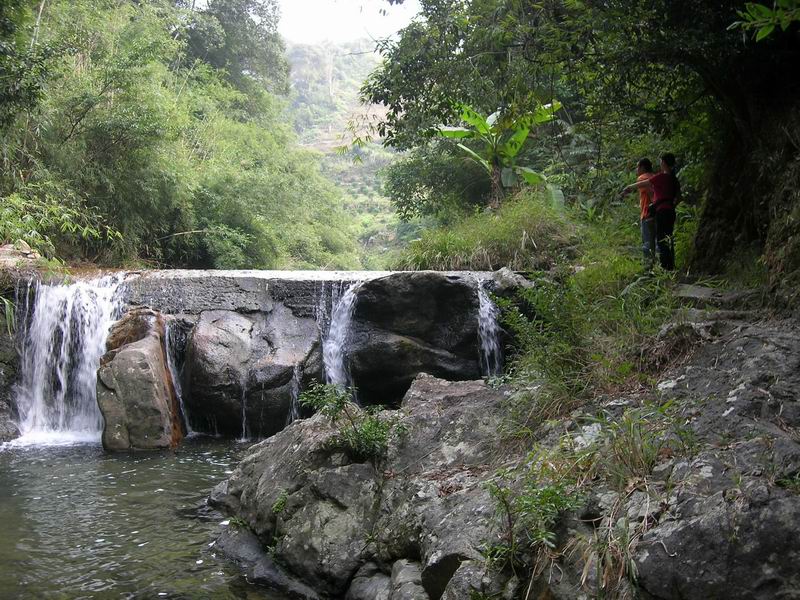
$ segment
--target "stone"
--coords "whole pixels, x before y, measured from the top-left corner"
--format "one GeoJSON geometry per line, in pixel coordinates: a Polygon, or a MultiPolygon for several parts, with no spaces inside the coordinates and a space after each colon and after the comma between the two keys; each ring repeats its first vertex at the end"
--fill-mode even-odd
{"type": "Polygon", "coordinates": [[[422,573],[419,563],[410,560],[402,559],[395,562],[392,569],[391,582],[391,591],[390,600],[431,600],[422,585],[422,573]]]}
{"type": "Polygon", "coordinates": [[[165,356],[163,316],[153,311],[140,309],[126,314],[112,329],[108,351],[101,359],[97,382],[97,399],[104,421],[102,439],[104,448],[109,451],[146,450],[175,447],[183,436],[180,411],[165,356]]]}
{"type": "Polygon", "coordinates": [[[288,574],[263,550],[257,537],[247,529],[235,527],[228,527],[216,541],[215,548],[239,564],[246,572],[249,581],[261,585],[282,595],[292,600],[319,600],[320,596],[312,589],[297,579],[288,574]]]}
{"type": "Polygon", "coordinates": [[[318,333],[314,319],[296,317],[290,309],[281,304],[275,304],[270,312],[245,315],[229,311],[203,311],[187,342],[185,370],[185,402],[194,430],[246,437],[264,437],[274,434],[285,426],[292,396],[293,376],[304,377],[304,365],[308,363],[310,372],[318,375],[318,333]]]}
{"type": "Polygon", "coordinates": [[[800,587],[800,575],[796,567],[800,552],[795,531],[800,519],[800,497],[783,493],[754,505],[747,496],[730,503],[721,492],[700,500],[689,515],[679,520],[669,520],[648,531],[642,539],[635,557],[638,573],[638,583],[653,598],[696,600],[721,597],[737,600],[765,600],[780,597],[791,598],[800,587]]]}
{"type": "Polygon", "coordinates": [[[467,380],[480,378],[478,323],[479,304],[475,280],[432,272],[409,272],[396,274],[366,282],[358,290],[347,349],[350,372],[362,402],[397,406],[417,374],[424,372],[449,380],[467,380]]]}
{"type": "Polygon", "coordinates": [[[377,469],[372,462],[355,462],[331,443],[337,431],[322,414],[296,422],[276,435],[251,447],[228,481],[216,486],[209,499],[210,504],[245,521],[264,545],[275,546],[274,557],[318,592],[336,597],[351,593],[353,600],[365,597],[365,590],[384,590],[388,578],[378,565],[395,565],[400,558],[413,562],[413,586],[404,577],[390,597],[438,600],[462,565],[468,562],[477,570],[485,565],[480,549],[492,538],[493,503],[480,478],[490,471],[505,393],[488,387],[481,381],[451,382],[420,373],[409,390],[399,411],[386,411],[383,416],[401,418],[406,431],[390,437],[386,458],[377,469]]]}
{"type": "Polygon", "coordinates": [[[359,569],[353,579],[344,600],[389,600],[392,591],[391,582],[391,577],[383,572],[375,563],[368,562],[359,569]]]}
{"type": "MultiPolygon", "coordinates": [[[[13,337],[5,331],[0,331],[0,443],[8,441],[19,437],[20,433],[18,428],[14,421],[12,398],[13,385],[16,379],[19,359],[17,355],[13,337]]],[[[3,314],[0,308],[0,322],[3,322],[3,314]]]]}

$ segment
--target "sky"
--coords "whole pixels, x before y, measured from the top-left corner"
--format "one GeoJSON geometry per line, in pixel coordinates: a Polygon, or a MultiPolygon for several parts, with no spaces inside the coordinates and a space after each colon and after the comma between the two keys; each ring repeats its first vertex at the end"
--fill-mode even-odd
{"type": "Polygon", "coordinates": [[[389,36],[409,23],[413,17],[419,10],[419,0],[406,0],[402,5],[393,6],[384,0],[280,0],[282,14],[279,31],[288,41],[298,43],[316,43],[326,40],[334,42],[344,42],[364,38],[383,38],[389,36]],[[382,9],[387,14],[381,14],[382,9]]]}

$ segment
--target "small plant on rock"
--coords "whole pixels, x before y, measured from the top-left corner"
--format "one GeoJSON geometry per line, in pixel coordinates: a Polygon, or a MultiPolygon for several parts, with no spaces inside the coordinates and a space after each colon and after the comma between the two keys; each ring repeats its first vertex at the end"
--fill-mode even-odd
{"type": "Polygon", "coordinates": [[[332,423],[338,427],[338,434],[331,440],[331,444],[344,450],[355,460],[360,461],[371,460],[376,461],[384,456],[388,447],[389,436],[396,424],[396,419],[380,416],[381,407],[369,407],[363,410],[353,402],[353,390],[330,384],[315,383],[300,395],[300,404],[310,407],[328,417],[332,423]]]}

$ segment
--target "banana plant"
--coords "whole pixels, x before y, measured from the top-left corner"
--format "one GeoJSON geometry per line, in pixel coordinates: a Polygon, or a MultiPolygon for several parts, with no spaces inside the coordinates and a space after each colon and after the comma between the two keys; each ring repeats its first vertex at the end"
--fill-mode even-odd
{"type": "Polygon", "coordinates": [[[544,175],[526,166],[516,165],[516,159],[523,147],[532,129],[540,125],[554,120],[555,114],[562,106],[560,102],[554,101],[549,104],[541,105],[535,110],[515,118],[510,118],[497,112],[485,117],[472,108],[464,104],[459,104],[460,118],[470,127],[457,127],[441,126],[438,130],[439,136],[452,139],[473,139],[483,142],[482,155],[461,143],[457,144],[469,157],[483,167],[491,179],[492,191],[491,206],[497,209],[503,196],[503,189],[517,184],[520,180],[533,185],[545,183],[546,179],[544,175]]]}

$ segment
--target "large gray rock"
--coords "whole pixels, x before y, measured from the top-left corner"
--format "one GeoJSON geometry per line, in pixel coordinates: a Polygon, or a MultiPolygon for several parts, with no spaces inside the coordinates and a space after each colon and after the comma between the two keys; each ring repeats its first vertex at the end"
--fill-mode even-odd
{"type": "Polygon", "coordinates": [[[376,564],[370,562],[362,566],[358,571],[350,584],[345,600],[390,600],[390,596],[392,592],[391,577],[383,572],[376,564]]]}
{"type": "MultiPolygon", "coordinates": [[[[13,420],[12,407],[12,393],[13,385],[16,379],[18,364],[18,358],[13,337],[4,331],[0,331],[0,443],[14,439],[19,436],[19,431],[13,420]]],[[[3,322],[4,315],[0,309],[0,322],[3,322]]]]}
{"type": "Polygon", "coordinates": [[[391,582],[390,584],[391,590],[390,600],[431,600],[422,585],[422,573],[419,563],[410,560],[402,559],[395,562],[392,569],[391,582]]]}
{"type": "Polygon", "coordinates": [[[365,282],[358,291],[347,349],[350,372],[360,400],[369,403],[397,405],[418,373],[424,372],[448,380],[470,380],[480,378],[478,322],[479,299],[474,278],[431,272],[409,272],[396,274],[365,282]]]}
{"type": "Polygon", "coordinates": [[[252,447],[228,481],[215,488],[210,503],[245,520],[265,545],[275,545],[275,558],[295,575],[319,591],[338,597],[348,592],[353,600],[364,597],[364,588],[385,591],[387,566],[405,558],[415,563],[414,585],[393,585],[392,598],[420,598],[438,600],[463,561],[484,565],[480,548],[492,538],[491,524],[494,507],[480,477],[490,471],[504,394],[479,382],[450,382],[422,374],[415,380],[397,416],[402,418],[406,433],[391,436],[387,457],[378,470],[372,463],[357,463],[330,444],[336,431],[322,415],[294,423],[282,432],[252,447]],[[366,564],[384,565],[384,572],[375,566],[365,569],[366,564]]]}
{"type": "Polygon", "coordinates": [[[248,581],[261,585],[275,591],[292,600],[319,600],[319,595],[312,589],[303,583],[287,575],[262,547],[257,537],[251,532],[245,529],[233,527],[228,527],[216,541],[215,548],[240,565],[246,572],[248,581]]]}
{"type": "Polygon", "coordinates": [[[150,310],[138,310],[127,313],[113,328],[109,336],[109,352],[102,357],[97,379],[97,399],[104,421],[102,440],[105,450],[117,451],[170,448],[176,446],[182,437],[181,415],[166,360],[164,340],[164,321],[162,316],[150,310]]]}
{"type": "Polygon", "coordinates": [[[186,404],[192,426],[196,430],[247,437],[264,437],[274,434],[285,426],[292,396],[293,377],[302,378],[306,362],[309,372],[318,372],[318,331],[314,319],[297,316],[283,304],[275,304],[268,313],[241,314],[229,311],[207,311],[202,313],[188,340],[185,369],[186,404]]]}

